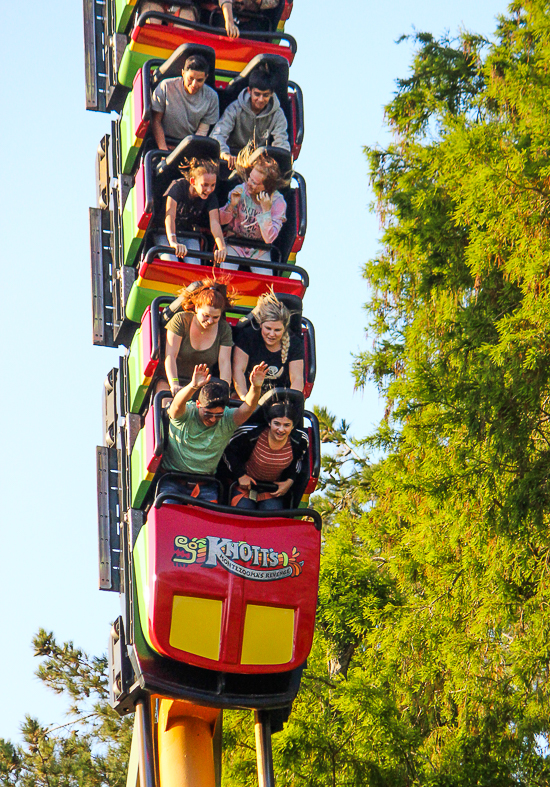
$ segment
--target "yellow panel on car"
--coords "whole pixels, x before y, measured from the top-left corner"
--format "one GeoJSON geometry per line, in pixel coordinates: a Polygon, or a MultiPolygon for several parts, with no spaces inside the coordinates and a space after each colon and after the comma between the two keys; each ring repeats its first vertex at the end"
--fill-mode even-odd
{"type": "Polygon", "coordinates": [[[253,665],[282,664],[288,663],[292,658],[294,643],[294,609],[254,605],[247,605],[242,645],[241,664],[253,665]]]}
{"type": "Polygon", "coordinates": [[[214,660],[219,660],[222,612],[222,601],[213,599],[182,596],[175,595],[173,599],[171,625],[169,642],[172,647],[196,655],[214,660]]]}

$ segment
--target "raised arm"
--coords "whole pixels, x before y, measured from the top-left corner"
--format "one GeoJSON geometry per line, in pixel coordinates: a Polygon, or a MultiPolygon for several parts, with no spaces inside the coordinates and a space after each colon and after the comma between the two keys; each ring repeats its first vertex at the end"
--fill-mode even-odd
{"type": "Polygon", "coordinates": [[[238,409],[233,412],[233,417],[237,427],[246,422],[255,410],[261,395],[263,383],[268,370],[268,366],[265,362],[261,362],[252,369],[250,376],[251,385],[242,405],[238,409]]]}
{"type": "Polygon", "coordinates": [[[233,383],[236,391],[240,399],[244,400],[247,393],[247,385],[245,376],[245,372],[249,361],[249,355],[237,346],[235,346],[233,354],[233,366],[232,370],[233,376],[233,383]]]}
{"type": "Polygon", "coordinates": [[[208,366],[205,364],[201,364],[195,366],[192,378],[189,384],[179,390],[172,402],[168,411],[169,417],[175,419],[179,418],[184,414],[187,404],[190,400],[195,392],[204,385],[211,379],[208,366]]]}

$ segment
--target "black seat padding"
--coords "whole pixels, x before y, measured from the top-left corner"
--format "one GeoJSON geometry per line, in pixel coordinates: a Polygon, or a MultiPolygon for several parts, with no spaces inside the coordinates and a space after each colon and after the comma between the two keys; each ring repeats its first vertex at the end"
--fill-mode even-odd
{"type": "Polygon", "coordinates": [[[221,112],[232,102],[236,100],[241,91],[249,86],[250,74],[259,67],[267,65],[274,82],[274,91],[287,118],[290,107],[288,96],[289,64],[287,59],[279,55],[273,54],[259,54],[253,58],[237,76],[231,80],[223,91],[219,91],[221,112]]]}

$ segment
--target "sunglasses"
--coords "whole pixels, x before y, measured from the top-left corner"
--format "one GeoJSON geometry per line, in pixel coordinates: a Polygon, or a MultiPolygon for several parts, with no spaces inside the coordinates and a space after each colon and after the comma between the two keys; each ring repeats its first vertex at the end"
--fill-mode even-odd
{"type": "Polygon", "coordinates": [[[223,417],[224,413],[225,412],[219,413],[214,413],[205,409],[205,408],[199,405],[200,410],[201,410],[203,415],[208,417],[211,418],[219,419],[223,417]]]}

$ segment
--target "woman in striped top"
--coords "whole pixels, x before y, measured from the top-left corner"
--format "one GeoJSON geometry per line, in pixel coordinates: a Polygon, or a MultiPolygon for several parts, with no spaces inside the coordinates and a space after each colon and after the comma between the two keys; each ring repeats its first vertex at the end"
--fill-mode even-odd
{"type": "Polygon", "coordinates": [[[288,494],[299,477],[297,488],[301,489],[309,474],[308,449],[308,440],[305,432],[295,427],[296,413],[295,408],[287,402],[272,404],[267,414],[268,426],[244,426],[236,432],[225,452],[224,460],[232,478],[239,482],[233,492],[231,504],[241,508],[256,510],[278,510],[290,507],[288,500],[296,496],[288,494]],[[260,492],[255,489],[256,482],[265,483],[274,483],[278,489],[272,492],[260,492]]]}

